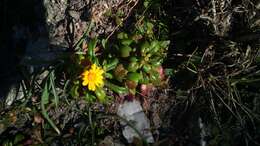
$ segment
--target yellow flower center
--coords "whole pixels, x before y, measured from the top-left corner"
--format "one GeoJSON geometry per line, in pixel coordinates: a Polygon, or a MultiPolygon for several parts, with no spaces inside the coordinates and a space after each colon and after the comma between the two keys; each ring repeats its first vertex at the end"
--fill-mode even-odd
{"type": "Polygon", "coordinates": [[[90,72],[89,72],[88,76],[88,80],[92,81],[93,80],[95,79],[95,74],[90,72]]]}

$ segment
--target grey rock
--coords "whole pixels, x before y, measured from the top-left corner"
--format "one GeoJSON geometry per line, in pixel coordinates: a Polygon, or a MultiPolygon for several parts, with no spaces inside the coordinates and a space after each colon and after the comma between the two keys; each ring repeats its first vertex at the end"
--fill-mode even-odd
{"type": "Polygon", "coordinates": [[[15,84],[11,86],[9,92],[7,94],[6,98],[5,103],[7,106],[11,106],[14,102],[15,100],[19,100],[23,98],[24,96],[24,94],[21,86],[15,84]]]}
{"type": "Polygon", "coordinates": [[[67,0],[44,0],[44,6],[46,10],[46,22],[48,30],[49,38],[52,45],[67,47],[68,47],[68,45],[64,36],[66,33],[66,26],[63,27],[64,24],[60,23],[65,20],[66,14],[67,13],[65,13],[68,6],[68,4],[67,0]]]}
{"type": "Polygon", "coordinates": [[[5,103],[8,107],[9,106],[15,101],[17,92],[17,88],[15,86],[11,86],[11,87],[6,97],[5,103]]]}
{"type": "Polygon", "coordinates": [[[148,142],[149,143],[154,143],[154,139],[150,130],[150,123],[148,119],[144,113],[142,108],[140,102],[136,100],[135,100],[131,102],[129,101],[125,101],[123,104],[119,105],[117,113],[119,116],[131,123],[132,126],[134,126],[135,129],[122,120],[121,119],[120,123],[123,127],[124,125],[123,132],[122,132],[128,143],[132,143],[135,137],[140,138],[142,138],[148,142]],[[135,131],[136,129],[138,132],[138,133],[135,131]],[[141,137],[140,136],[141,133],[141,137]]]}
{"type": "Polygon", "coordinates": [[[70,16],[77,20],[81,19],[80,18],[80,13],[78,13],[78,12],[73,10],[69,10],[68,12],[70,16]]]}
{"type": "Polygon", "coordinates": [[[51,25],[55,25],[54,26],[60,21],[64,19],[65,19],[65,11],[67,8],[67,4],[68,6],[67,0],[44,0],[44,5],[47,13],[46,14],[46,21],[49,26],[51,25]]]}

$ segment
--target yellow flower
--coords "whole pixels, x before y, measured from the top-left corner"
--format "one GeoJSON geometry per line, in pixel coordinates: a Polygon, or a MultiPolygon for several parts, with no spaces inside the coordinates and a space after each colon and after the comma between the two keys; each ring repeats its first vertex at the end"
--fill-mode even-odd
{"type": "Polygon", "coordinates": [[[82,75],[82,81],[83,79],[82,85],[84,86],[88,86],[88,89],[92,91],[95,91],[97,87],[102,87],[104,83],[102,74],[105,72],[99,67],[95,64],[93,64],[90,69],[83,72],[82,75]]]}

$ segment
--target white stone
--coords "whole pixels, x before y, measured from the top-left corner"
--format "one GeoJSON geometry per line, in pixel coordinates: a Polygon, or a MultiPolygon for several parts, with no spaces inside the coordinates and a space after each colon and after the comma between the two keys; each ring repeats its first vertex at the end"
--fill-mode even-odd
{"type": "Polygon", "coordinates": [[[132,143],[134,138],[135,137],[140,138],[140,133],[144,140],[149,143],[154,143],[154,139],[150,130],[150,124],[149,120],[144,113],[142,108],[140,102],[136,100],[135,100],[131,102],[129,101],[125,101],[123,104],[119,105],[119,107],[117,113],[118,115],[129,122],[135,129],[134,129],[130,126],[123,120],[120,121],[120,124],[124,127],[122,132],[125,138],[127,139],[128,143],[132,143]],[[138,133],[136,131],[137,129],[138,133]]]}

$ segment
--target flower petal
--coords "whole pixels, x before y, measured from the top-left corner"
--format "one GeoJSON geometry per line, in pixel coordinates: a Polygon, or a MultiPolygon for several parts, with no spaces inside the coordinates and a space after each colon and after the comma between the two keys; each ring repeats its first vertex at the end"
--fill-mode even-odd
{"type": "Polygon", "coordinates": [[[95,91],[95,84],[91,83],[90,82],[88,86],[89,90],[94,91],[95,91]]]}
{"type": "Polygon", "coordinates": [[[87,86],[88,84],[88,80],[83,80],[82,84],[83,86],[87,86]]]}

